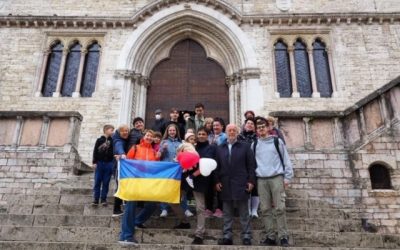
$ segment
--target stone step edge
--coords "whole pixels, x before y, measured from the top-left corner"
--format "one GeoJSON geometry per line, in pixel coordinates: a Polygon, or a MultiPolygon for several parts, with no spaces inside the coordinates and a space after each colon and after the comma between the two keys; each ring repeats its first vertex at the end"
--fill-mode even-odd
{"type": "MultiPolygon", "coordinates": [[[[82,247],[97,246],[96,248],[102,249],[106,248],[107,249],[120,249],[118,248],[126,249],[126,248],[117,243],[103,243],[87,242],[83,243],[79,242],[71,242],[67,241],[63,242],[53,242],[37,241],[33,242],[25,241],[0,241],[0,246],[5,244],[8,245],[28,244],[31,245],[50,245],[63,247],[69,247],[65,245],[81,246],[82,247]]],[[[183,249],[187,250],[192,249],[206,249],[204,250],[220,248],[239,249],[247,249],[251,248],[247,246],[237,245],[228,246],[208,245],[197,245],[175,244],[159,244],[141,243],[134,247],[136,249],[161,249],[165,250],[170,249],[183,249]]],[[[323,248],[319,246],[315,247],[300,247],[292,246],[288,249],[295,250],[318,250],[322,249],[337,250],[372,250],[377,248],[362,248],[358,247],[356,248],[334,247],[323,247],[323,248]]],[[[264,246],[252,245],[251,249],[268,249],[272,250],[279,249],[285,249],[279,246],[264,246]]],[[[389,250],[389,248],[378,248],[384,250],[389,250]]],[[[14,247],[9,249],[15,249],[14,247]]],[[[59,248],[64,249],[66,248],[59,248]]]]}
{"type": "MultiPolygon", "coordinates": [[[[317,231],[293,230],[289,230],[289,234],[293,235],[294,234],[310,234],[314,233],[321,234],[332,234],[343,235],[354,234],[358,235],[359,234],[364,235],[368,234],[373,235],[386,236],[398,238],[400,239],[400,235],[396,234],[384,233],[355,232],[329,232],[317,231]]],[[[5,225],[0,225],[0,228],[40,228],[59,229],[57,228],[70,229],[104,229],[104,227],[93,227],[87,226],[83,227],[73,226],[62,226],[58,227],[50,226],[25,226],[5,225]]],[[[175,231],[176,230],[191,233],[195,230],[195,228],[187,229],[181,229],[153,228],[143,229],[137,228],[134,230],[140,231],[144,231],[149,230],[170,232],[171,230],[175,231]]],[[[208,229],[207,232],[222,232],[222,229],[208,229]]],[[[256,230],[252,230],[252,232],[258,232],[263,233],[264,229],[260,229],[256,230]]],[[[108,228],[115,230],[118,228],[108,228]]],[[[241,231],[239,229],[233,231],[241,231]]]]}

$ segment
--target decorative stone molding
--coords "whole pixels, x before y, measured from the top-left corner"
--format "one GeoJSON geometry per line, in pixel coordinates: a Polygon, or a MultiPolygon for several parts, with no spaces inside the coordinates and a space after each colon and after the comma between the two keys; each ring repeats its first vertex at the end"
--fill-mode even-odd
{"type": "Polygon", "coordinates": [[[257,25],[261,27],[266,26],[301,26],[322,25],[326,26],[348,24],[366,25],[377,24],[381,25],[387,23],[391,24],[400,23],[400,13],[386,13],[382,12],[360,13],[298,13],[294,16],[290,13],[250,15],[243,15],[229,4],[224,1],[218,0],[159,0],[151,3],[143,8],[132,17],[119,17],[113,16],[99,17],[77,16],[28,16],[20,15],[16,16],[10,15],[4,16],[0,16],[0,27],[37,28],[49,28],[56,29],[60,28],[67,29],[75,29],[79,28],[96,30],[97,29],[136,29],[141,23],[150,18],[156,13],[171,6],[182,3],[185,9],[191,9],[192,4],[206,6],[215,10],[224,15],[235,22],[239,25],[248,24],[252,26],[257,25]]]}

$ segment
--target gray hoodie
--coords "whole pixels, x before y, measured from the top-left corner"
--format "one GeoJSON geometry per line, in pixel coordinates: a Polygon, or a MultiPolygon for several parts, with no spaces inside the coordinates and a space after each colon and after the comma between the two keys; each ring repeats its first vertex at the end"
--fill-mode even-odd
{"type": "MultiPolygon", "coordinates": [[[[257,163],[256,173],[257,177],[271,177],[279,175],[284,175],[285,180],[290,181],[293,176],[293,171],[292,164],[289,158],[289,155],[285,146],[281,139],[279,139],[279,146],[280,150],[285,166],[285,171],[284,171],[277,151],[274,144],[274,136],[270,136],[266,138],[259,138],[257,143],[255,152],[256,156],[256,165],[257,163]]],[[[254,151],[254,142],[251,147],[254,151]]]]}

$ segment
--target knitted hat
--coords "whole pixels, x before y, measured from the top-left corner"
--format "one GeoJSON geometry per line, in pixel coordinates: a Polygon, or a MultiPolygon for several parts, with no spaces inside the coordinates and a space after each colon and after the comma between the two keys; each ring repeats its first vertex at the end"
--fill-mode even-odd
{"type": "Polygon", "coordinates": [[[188,133],[186,133],[184,138],[186,142],[186,139],[187,141],[189,137],[194,136],[195,136],[195,134],[190,132],[188,133]]]}

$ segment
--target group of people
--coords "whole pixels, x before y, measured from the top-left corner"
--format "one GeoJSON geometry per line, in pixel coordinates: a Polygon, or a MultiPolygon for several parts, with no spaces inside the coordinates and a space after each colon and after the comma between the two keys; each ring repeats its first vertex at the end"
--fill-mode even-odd
{"type": "Polygon", "coordinates": [[[240,127],[234,124],[225,125],[222,118],[206,118],[204,114],[204,105],[200,103],[195,105],[195,115],[184,114],[183,123],[179,116],[179,111],[175,108],[170,109],[170,120],[165,120],[160,109],[155,110],[155,120],[150,129],[146,130],[143,118],[135,117],[132,130],[128,125],[120,125],[116,131],[112,125],[104,125],[104,135],[97,139],[93,154],[93,165],[95,169],[94,202],[92,206],[107,205],[107,193],[112,174],[118,176],[115,166],[119,159],[131,159],[151,161],[175,161],[179,151],[192,151],[198,154],[200,158],[213,158],[217,163],[217,167],[210,176],[202,176],[197,166],[183,173],[181,181],[181,204],[170,204],[150,202],[125,201],[125,207],[122,200],[115,198],[113,216],[122,216],[119,243],[125,245],[137,244],[135,237],[135,227],[146,228],[144,224],[160,206],[160,217],[168,216],[168,210],[171,209],[180,221],[173,229],[187,229],[191,227],[187,217],[194,216],[188,208],[187,193],[191,192],[195,201],[197,222],[195,234],[192,244],[202,244],[205,233],[205,222],[207,217],[223,217],[223,237],[218,241],[218,245],[232,245],[233,234],[232,227],[235,207],[238,211],[242,230],[241,237],[243,245],[252,245],[250,221],[251,217],[258,218],[259,205],[266,233],[261,245],[274,245],[289,246],[285,210],[285,189],[293,176],[293,171],[282,133],[274,126],[275,118],[256,116],[252,110],[245,113],[245,123],[240,127]],[[137,215],[136,211],[138,206],[142,207],[137,215]]]}

